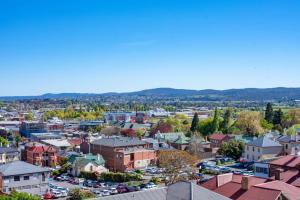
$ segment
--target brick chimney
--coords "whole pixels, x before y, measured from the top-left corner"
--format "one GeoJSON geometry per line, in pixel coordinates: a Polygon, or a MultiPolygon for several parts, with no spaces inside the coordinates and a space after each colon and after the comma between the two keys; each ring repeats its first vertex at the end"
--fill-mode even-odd
{"type": "Polygon", "coordinates": [[[241,186],[243,190],[247,190],[250,189],[251,185],[251,177],[249,176],[244,176],[242,177],[241,186]]]}
{"type": "Polygon", "coordinates": [[[282,179],[281,174],[283,170],[279,168],[277,170],[276,168],[274,172],[275,176],[275,180],[279,180],[280,181],[282,179]]]}

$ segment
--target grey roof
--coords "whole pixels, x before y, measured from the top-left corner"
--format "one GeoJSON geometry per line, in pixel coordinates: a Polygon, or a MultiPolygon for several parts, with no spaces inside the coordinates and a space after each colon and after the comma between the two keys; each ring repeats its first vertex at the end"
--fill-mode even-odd
{"type": "Polygon", "coordinates": [[[161,188],[157,189],[149,190],[144,191],[134,192],[122,194],[110,196],[97,198],[97,199],[102,200],[167,200],[167,189],[165,188],[161,188]]]}
{"type": "Polygon", "coordinates": [[[167,189],[166,187],[157,189],[143,191],[128,193],[117,195],[105,197],[97,198],[100,200],[204,200],[202,199],[209,200],[230,200],[230,199],[214,192],[209,190],[190,182],[179,182],[172,185],[170,185],[167,189]]]}
{"type": "Polygon", "coordinates": [[[278,138],[277,137],[277,141],[287,143],[294,141],[296,141],[291,137],[293,136],[288,136],[290,135],[286,136],[282,136],[278,138]]]}
{"type": "Polygon", "coordinates": [[[145,142],[137,138],[129,137],[110,137],[108,138],[102,138],[98,140],[95,140],[91,142],[93,144],[105,146],[114,147],[123,147],[130,146],[143,145],[147,144],[145,142]]]}
{"type": "Polygon", "coordinates": [[[174,184],[169,186],[167,190],[167,200],[183,200],[181,199],[188,200],[204,200],[202,199],[209,200],[229,200],[229,198],[223,196],[207,189],[190,182],[186,182],[182,181],[183,182],[178,182],[174,184]]]}
{"type": "Polygon", "coordinates": [[[264,136],[257,138],[258,139],[252,141],[246,144],[250,146],[263,147],[271,147],[282,146],[281,144],[276,141],[273,140],[268,137],[265,137],[264,136]]]}
{"type": "Polygon", "coordinates": [[[9,176],[25,174],[29,174],[45,172],[50,172],[50,170],[49,169],[37,166],[21,161],[16,161],[6,164],[0,166],[0,173],[4,175],[5,176],[9,176]]]}
{"type": "Polygon", "coordinates": [[[0,147],[0,154],[9,153],[18,153],[18,150],[14,148],[8,147],[0,147]]]}

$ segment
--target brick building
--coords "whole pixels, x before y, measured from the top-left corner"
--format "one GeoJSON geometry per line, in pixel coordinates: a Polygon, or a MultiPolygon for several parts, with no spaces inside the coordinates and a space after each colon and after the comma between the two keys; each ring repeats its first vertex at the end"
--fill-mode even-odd
{"type": "Polygon", "coordinates": [[[56,149],[50,146],[41,145],[41,144],[32,143],[28,145],[27,145],[23,151],[22,149],[22,160],[34,165],[46,167],[51,167],[56,166],[57,162],[57,153],[56,149]]]}
{"type": "Polygon", "coordinates": [[[85,153],[91,153],[95,155],[98,154],[102,155],[105,160],[107,168],[111,171],[119,171],[123,172],[128,170],[142,168],[147,167],[147,166],[156,162],[156,154],[154,150],[148,148],[148,144],[146,142],[142,141],[137,138],[121,137],[108,137],[104,138],[90,142],[86,141],[81,144],[81,150],[85,153]]]}
{"type": "Polygon", "coordinates": [[[229,141],[232,138],[229,135],[217,133],[212,134],[210,137],[209,135],[209,140],[211,144],[211,148],[219,148],[222,143],[225,142],[229,141]]]}

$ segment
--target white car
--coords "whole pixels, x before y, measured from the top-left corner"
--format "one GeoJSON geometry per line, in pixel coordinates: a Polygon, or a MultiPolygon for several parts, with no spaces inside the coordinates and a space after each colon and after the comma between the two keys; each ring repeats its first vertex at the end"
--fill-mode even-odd
{"type": "Polygon", "coordinates": [[[110,194],[118,194],[118,192],[116,188],[113,187],[109,189],[110,194]]]}
{"type": "Polygon", "coordinates": [[[110,196],[111,195],[109,191],[110,190],[103,190],[101,193],[102,196],[110,196]]]}
{"type": "Polygon", "coordinates": [[[53,190],[55,191],[52,191],[52,193],[55,198],[59,198],[63,196],[62,195],[61,192],[57,191],[53,190]]]}

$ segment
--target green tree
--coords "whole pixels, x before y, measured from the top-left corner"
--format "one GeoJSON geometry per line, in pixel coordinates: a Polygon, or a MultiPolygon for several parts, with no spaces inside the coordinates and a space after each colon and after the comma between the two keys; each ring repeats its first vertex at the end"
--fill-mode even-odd
{"type": "Polygon", "coordinates": [[[219,112],[216,106],[213,119],[212,124],[212,130],[213,132],[217,132],[219,129],[219,123],[220,119],[219,116],[219,112]]]}
{"type": "Polygon", "coordinates": [[[0,145],[3,146],[7,146],[8,144],[8,140],[0,136],[0,145]]]}
{"type": "Polygon", "coordinates": [[[264,118],[268,123],[272,123],[273,121],[273,114],[274,116],[272,105],[271,103],[268,103],[266,107],[265,113],[265,117],[264,118]]]}
{"type": "Polygon", "coordinates": [[[69,194],[70,198],[69,196],[69,200],[79,200],[90,199],[95,197],[95,195],[89,191],[84,191],[79,188],[75,188],[71,190],[69,194]]]}
{"type": "Polygon", "coordinates": [[[241,131],[245,133],[250,136],[256,136],[260,134],[264,131],[262,127],[261,126],[261,116],[259,112],[253,111],[242,111],[239,115],[235,123],[235,126],[241,131]]]}
{"type": "Polygon", "coordinates": [[[237,160],[241,157],[244,150],[245,146],[243,142],[238,140],[229,140],[231,141],[222,143],[218,151],[218,154],[235,159],[236,160],[237,160]]]}
{"type": "Polygon", "coordinates": [[[197,111],[194,115],[191,126],[190,131],[195,132],[197,130],[197,126],[199,122],[199,119],[197,111]]]}
{"type": "Polygon", "coordinates": [[[228,134],[230,129],[231,123],[232,114],[232,110],[231,109],[227,109],[224,114],[223,120],[220,125],[220,129],[223,133],[228,134]]]}
{"type": "Polygon", "coordinates": [[[208,136],[213,133],[214,133],[213,126],[213,122],[212,124],[213,120],[210,118],[204,120],[200,120],[197,126],[197,130],[207,141],[207,136],[208,136]]]}
{"type": "Polygon", "coordinates": [[[25,120],[30,121],[34,120],[33,119],[33,115],[32,112],[29,112],[29,113],[25,115],[25,120]]]}
{"type": "Polygon", "coordinates": [[[21,141],[21,136],[20,135],[16,135],[14,138],[14,140],[17,148],[18,146],[19,148],[19,145],[21,141]]]}
{"type": "Polygon", "coordinates": [[[0,200],[39,200],[42,199],[38,196],[32,195],[28,193],[23,192],[19,192],[13,191],[8,195],[2,195],[0,196],[0,200]]]}
{"type": "Polygon", "coordinates": [[[275,129],[279,131],[282,131],[283,129],[283,118],[284,114],[281,109],[277,109],[279,110],[274,111],[273,122],[274,126],[274,130],[275,129]]]}

